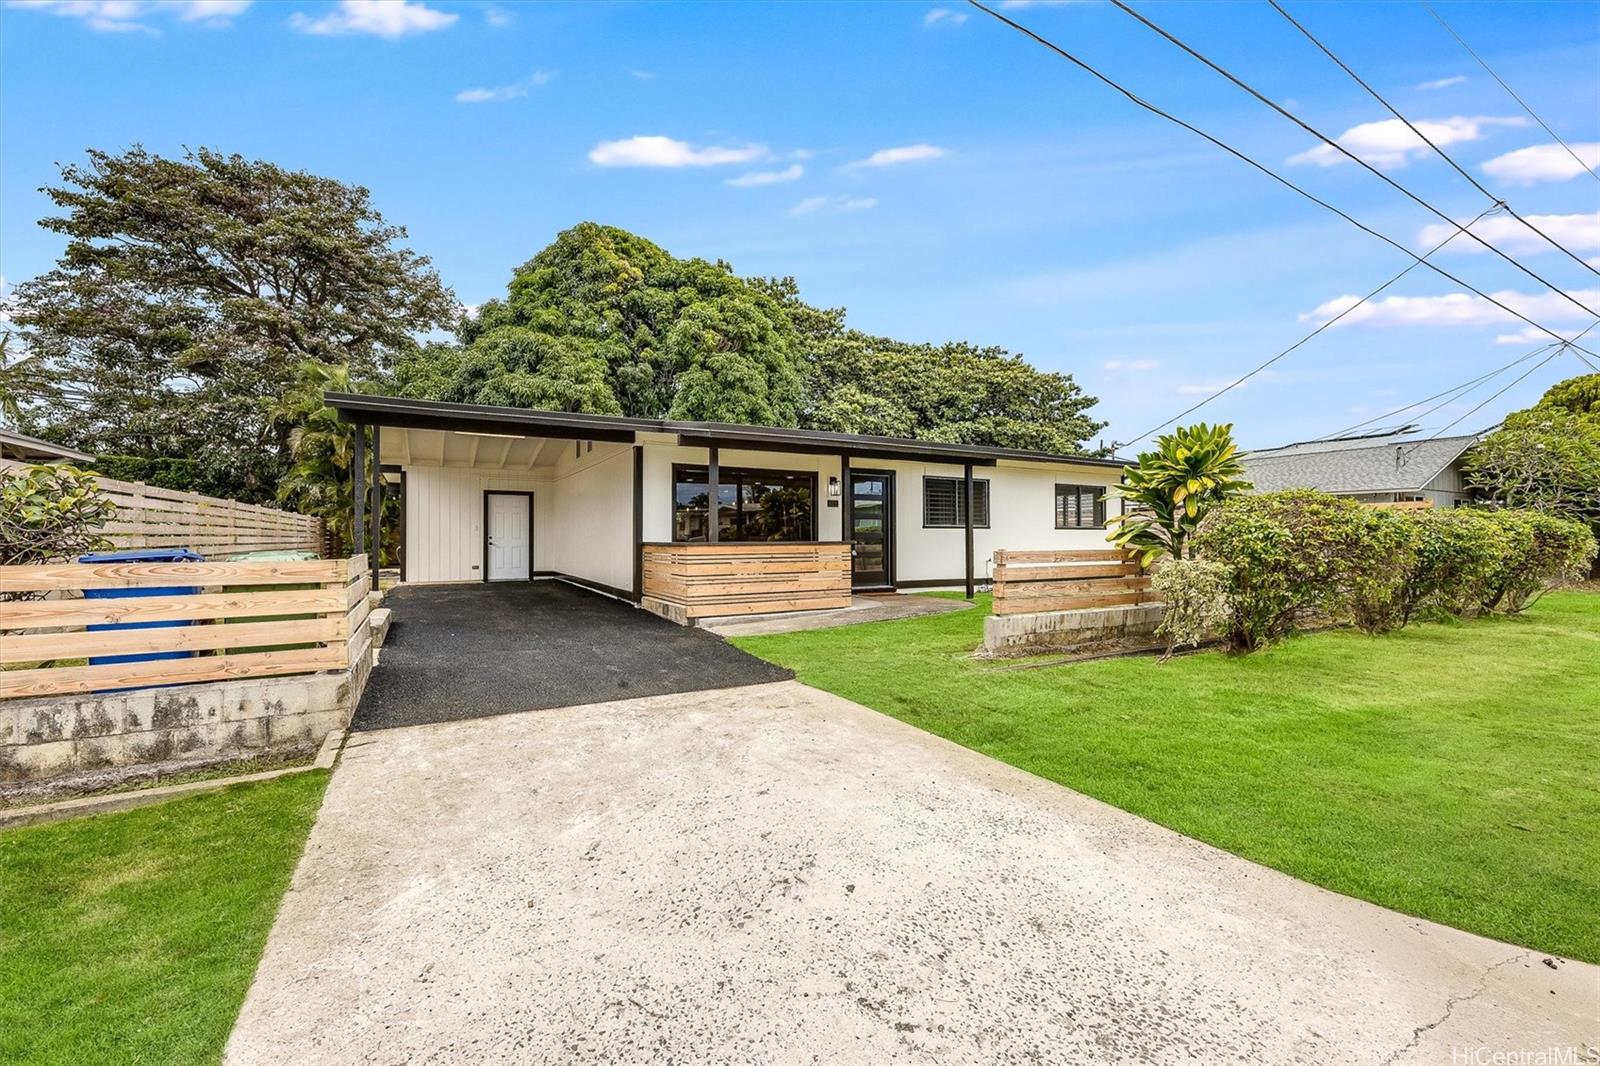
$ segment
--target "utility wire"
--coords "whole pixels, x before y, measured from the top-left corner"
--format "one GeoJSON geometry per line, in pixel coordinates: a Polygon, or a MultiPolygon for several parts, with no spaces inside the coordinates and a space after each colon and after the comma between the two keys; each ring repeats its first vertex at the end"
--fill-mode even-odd
{"type": "Polygon", "coordinates": [[[1277,0],[1267,0],[1274,9],[1326,56],[1426,144],[1434,152],[1481,193],[1494,202],[1505,205],[1507,212],[1525,227],[1593,274],[1600,275],[1600,270],[1566,247],[1517,212],[1483,185],[1375,89],[1355,72],[1307,28],[1293,17],[1277,0]]]}
{"type": "MultiPolygon", "coordinates": [[[[1334,440],[1342,438],[1356,430],[1388,419],[1445,397],[1444,403],[1447,404],[1474,390],[1478,386],[1512,368],[1557,346],[1553,343],[1548,343],[1522,355],[1508,363],[1466,382],[1456,385],[1415,402],[1387,411],[1344,428],[1321,439],[1334,440]]],[[[1424,417],[1439,409],[1435,407],[1414,416],[1407,415],[1407,419],[1424,417]]]]}
{"type": "Polygon", "coordinates": [[[1426,0],[1420,0],[1421,4],[1482,68],[1568,153],[1584,172],[1599,182],[1600,174],[1583,161],[1566,141],[1561,138],[1487,63],[1443,18],[1426,0]]]}
{"type": "MultiPolygon", "coordinates": [[[[1470,232],[1447,213],[1441,210],[1247,83],[1234,74],[1141,13],[1123,0],[1110,0],[1111,4],[1262,103],[1383,181],[1388,185],[1523,273],[1559,295],[1589,315],[1600,315],[1579,300],[1479,235],[1470,232]]],[[[1498,198],[1490,197],[1498,204],[1498,198]]]]}
{"type": "MultiPolygon", "coordinates": [[[[1241,376],[1164,422],[1125,442],[1119,442],[1118,447],[1124,447],[1145,439],[1215,400],[1279,361],[1396,283],[1452,241],[1459,234],[1451,234],[1421,257],[1405,266],[1402,270],[1337,314],[1322,323],[1288,347],[1280,351],[1241,376]]],[[[1468,223],[1468,228],[1498,210],[1498,206],[1492,206],[1468,223]]]]}
{"type": "MultiPolygon", "coordinates": [[[[1436,439],[1495,400],[1561,354],[1566,349],[1560,347],[1555,351],[1550,353],[1533,366],[1473,408],[1427,438],[1409,445],[1413,452],[1423,444],[1436,439]]],[[[1403,464],[1411,453],[1407,453],[1399,460],[1403,464]]]]}
{"type": "Polygon", "coordinates": [[[1280,184],[1330,211],[1364,232],[1381,240],[1450,281],[1465,288],[1521,321],[1559,341],[1566,340],[1557,333],[1508,306],[1497,299],[1419,255],[1404,244],[1370,227],[1218,138],[1147,101],[1086,62],[1025,26],[976,0],[966,0],[969,4],[1028,37],[1064,58],[1140,107],[1189,131],[1271,178],[1280,184]]]}

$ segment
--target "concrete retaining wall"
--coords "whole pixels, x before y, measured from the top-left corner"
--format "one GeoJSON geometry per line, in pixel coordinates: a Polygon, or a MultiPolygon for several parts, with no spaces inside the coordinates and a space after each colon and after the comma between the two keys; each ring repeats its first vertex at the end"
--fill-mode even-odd
{"type": "Polygon", "coordinates": [[[985,617],[984,623],[984,653],[993,656],[1015,656],[1050,651],[1069,651],[1088,646],[1124,640],[1152,639],[1163,613],[1164,607],[1160,603],[985,617]]]}
{"type": "Polygon", "coordinates": [[[187,685],[115,693],[0,701],[0,787],[149,763],[314,752],[329,732],[347,727],[371,669],[371,653],[351,671],[187,685]]]}

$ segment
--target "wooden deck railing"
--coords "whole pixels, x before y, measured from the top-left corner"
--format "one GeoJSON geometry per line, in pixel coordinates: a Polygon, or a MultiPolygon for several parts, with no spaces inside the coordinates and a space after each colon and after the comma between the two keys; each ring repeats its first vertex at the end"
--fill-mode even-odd
{"type": "Polygon", "coordinates": [[[712,616],[840,608],[850,605],[851,566],[849,545],[842,543],[740,542],[736,543],[644,544],[643,593],[646,606],[681,622],[712,616]]]}
{"type": "Polygon", "coordinates": [[[0,566],[0,593],[44,595],[49,597],[0,602],[0,699],[347,669],[365,662],[370,650],[367,556],[344,559],[282,562],[99,564],[0,566]],[[195,594],[83,598],[83,590],[194,587],[195,594]],[[70,660],[163,652],[197,653],[182,658],[84,665],[70,660]],[[88,630],[87,626],[176,621],[197,623],[171,627],[88,630]]]}
{"type": "Polygon", "coordinates": [[[1158,602],[1147,572],[1117,549],[1100,550],[1038,551],[997,551],[994,556],[993,593],[993,614],[1001,615],[1070,610],[1158,602]]]}

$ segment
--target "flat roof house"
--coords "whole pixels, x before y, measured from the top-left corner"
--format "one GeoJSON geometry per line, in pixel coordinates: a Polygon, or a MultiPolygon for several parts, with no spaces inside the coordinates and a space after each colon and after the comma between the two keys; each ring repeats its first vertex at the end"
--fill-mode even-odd
{"type": "Polygon", "coordinates": [[[1462,474],[1461,459],[1482,434],[1416,439],[1414,426],[1367,436],[1316,440],[1244,453],[1245,476],[1259,493],[1294,488],[1311,488],[1369,503],[1421,503],[1437,507],[1456,507],[1472,498],[1462,474]]]}
{"type": "Polygon", "coordinates": [[[636,603],[685,623],[705,616],[845,606],[852,591],[964,586],[987,580],[994,550],[1106,549],[1105,518],[1119,507],[1105,492],[1120,481],[1121,461],[965,445],[783,428],[552,412],[331,392],[326,400],[346,422],[372,426],[385,491],[403,492],[403,580],[428,583],[563,579],[636,603]]]}

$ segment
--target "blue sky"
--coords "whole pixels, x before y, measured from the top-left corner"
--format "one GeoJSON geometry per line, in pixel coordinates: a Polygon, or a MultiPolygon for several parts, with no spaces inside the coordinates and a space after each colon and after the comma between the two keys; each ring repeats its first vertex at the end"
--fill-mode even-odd
{"type": "MultiPolygon", "coordinates": [[[[512,270],[568,226],[588,218],[638,231],[678,254],[727,259],[740,274],[793,274],[811,303],[846,307],[855,327],[909,339],[1002,344],[1046,368],[1069,371],[1099,400],[1108,439],[1128,440],[1297,339],[1350,296],[1369,291],[1408,259],[1185,132],[1137,109],[1075,68],[973,8],[951,3],[632,4],[394,3],[84,0],[0,6],[0,273],[10,284],[49,269],[61,241],[33,225],[50,207],[37,189],[90,146],[116,150],[138,142],[164,154],[203,144],[363,184],[468,305],[502,293],[512,270]]],[[[1387,294],[1204,411],[1256,447],[1325,434],[1494,369],[1543,343],[1446,280],[1419,268],[1387,294]]],[[[1418,4],[1296,4],[1288,9],[1511,206],[1600,266],[1600,190],[1418,4]]],[[[1186,119],[1227,139],[1411,248],[1427,248],[1434,217],[1349,162],[1326,166],[1315,141],[1105,3],[1013,3],[1006,11],[1186,119]]],[[[1387,113],[1264,4],[1144,3],[1142,11],[1360,154],[1461,222],[1489,205],[1468,183],[1382,122],[1387,113]]],[[[1438,10],[1591,166],[1600,163],[1600,3],[1438,3],[1438,10]]],[[[1439,264],[1567,334],[1592,321],[1534,281],[1458,237],[1439,264]]],[[[1589,306],[1600,308],[1600,278],[1498,219],[1483,234],[1589,306]]],[[[1583,368],[1570,354],[1548,364],[1457,427],[1477,429],[1583,368]]],[[[1423,420],[1437,431],[1532,363],[1423,420]]]]}

